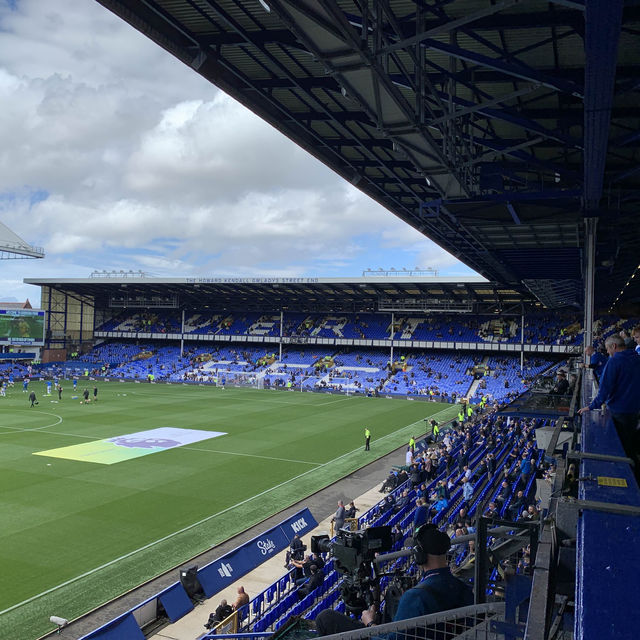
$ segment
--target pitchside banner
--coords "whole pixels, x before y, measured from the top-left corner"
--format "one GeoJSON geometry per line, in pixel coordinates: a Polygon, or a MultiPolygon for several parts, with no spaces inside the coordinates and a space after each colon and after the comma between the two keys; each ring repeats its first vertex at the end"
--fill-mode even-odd
{"type": "Polygon", "coordinates": [[[266,532],[200,569],[197,574],[200,583],[207,597],[211,597],[273,556],[288,547],[295,534],[303,535],[318,525],[307,507],[288,519],[266,532]]]}

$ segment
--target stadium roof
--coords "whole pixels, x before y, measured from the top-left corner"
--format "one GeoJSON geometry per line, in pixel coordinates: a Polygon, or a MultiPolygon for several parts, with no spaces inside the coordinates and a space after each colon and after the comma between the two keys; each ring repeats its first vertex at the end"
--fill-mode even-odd
{"type": "Polygon", "coordinates": [[[40,247],[35,247],[30,245],[19,236],[8,228],[7,226],[0,222],[0,259],[37,258],[44,258],[44,250],[40,247]]]}
{"type": "MultiPolygon", "coordinates": [[[[182,61],[248,107],[353,184],[487,278],[535,295],[549,306],[582,302],[584,217],[597,218],[596,303],[602,307],[612,303],[636,269],[640,252],[640,228],[634,221],[640,198],[640,7],[637,2],[586,0],[432,0],[368,0],[97,0],[182,61]]],[[[624,296],[640,297],[640,284],[630,283],[624,296]]]]}
{"type": "Polygon", "coordinates": [[[406,315],[410,312],[509,312],[520,313],[522,303],[531,306],[534,302],[533,297],[507,287],[501,287],[480,277],[405,277],[385,278],[370,276],[350,279],[330,278],[264,278],[246,277],[175,278],[125,277],[99,277],[68,279],[25,279],[25,283],[52,288],[87,301],[93,299],[96,305],[132,308],[175,307],[199,308],[209,305],[219,308],[259,311],[285,309],[293,311],[399,311],[406,315]]]}

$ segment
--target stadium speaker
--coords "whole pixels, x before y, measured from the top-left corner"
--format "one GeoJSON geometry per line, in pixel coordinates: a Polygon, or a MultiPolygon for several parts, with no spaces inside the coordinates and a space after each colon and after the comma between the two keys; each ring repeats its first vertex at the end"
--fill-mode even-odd
{"type": "Polygon", "coordinates": [[[195,565],[180,569],[180,581],[186,592],[190,598],[194,599],[203,594],[203,590],[197,576],[198,565],[195,565]]]}

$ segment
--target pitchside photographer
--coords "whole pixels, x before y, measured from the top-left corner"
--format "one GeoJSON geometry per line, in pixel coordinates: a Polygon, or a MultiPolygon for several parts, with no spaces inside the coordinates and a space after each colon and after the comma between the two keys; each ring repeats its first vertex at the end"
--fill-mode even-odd
{"type": "MultiPolygon", "coordinates": [[[[450,537],[432,524],[425,524],[417,530],[414,539],[414,552],[415,560],[423,572],[422,580],[414,587],[409,589],[401,596],[393,621],[398,621],[456,608],[472,605],[474,600],[471,588],[463,582],[452,576],[448,564],[446,554],[451,546],[450,537]]],[[[315,621],[318,635],[323,636],[375,625],[380,618],[375,604],[362,612],[361,622],[330,609],[320,612],[315,621]]]]}

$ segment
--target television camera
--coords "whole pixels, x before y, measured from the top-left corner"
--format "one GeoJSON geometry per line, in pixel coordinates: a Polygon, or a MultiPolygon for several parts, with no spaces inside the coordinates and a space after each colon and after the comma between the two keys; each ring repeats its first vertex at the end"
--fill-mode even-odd
{"type": "Polygon", "coordinates": [[[406,589],[413,586],[413,580],[397,572],[389,574],[380,572],[376,558],[392,550],[393,540],[390,526],[379,526],[356,531],[340,529],[332,542],[327,534],[319,534],[311,537],[311,551],[315,553],[329,553],[335,562],[336,569],[342,574],[341,595],[348,612],[358,616],[366,609],[374,605],[378,610],[381,598],[380,587],[380,578],[384,576],[392,576],[386,592],[385,611],[388,609],[390,592],[394,594],[392,600],[398,599],[406,589]]]}

